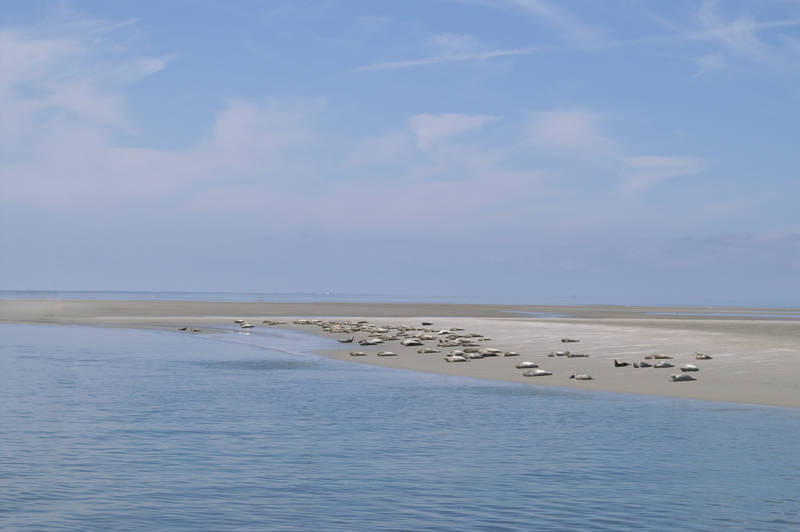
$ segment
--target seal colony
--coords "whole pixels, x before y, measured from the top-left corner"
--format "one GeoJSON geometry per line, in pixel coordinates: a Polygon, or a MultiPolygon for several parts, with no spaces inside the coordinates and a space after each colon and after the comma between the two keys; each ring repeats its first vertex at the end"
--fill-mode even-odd
{"type": "MultiPolygon", "coordinates": [[[[375,352],[361,351],[349,351],[350,357],[368,357],[372,355],[377,357],[400,356],[398,352],[386,350],[385,345],[395,343],[403,347],[422,347],[414,352],[403,351],[402,356],[437,355],[446,363],[478,362],[484,359],[522,356],[519,352],[486,346],[492,339],[479,332],[469,332],[460,327],[436,328],[432,321],[423,321],[417,326],[401,324],[377,324],[364,320],[342,320],[306,318],[293,320],[293,325],[304,327],[315,326],[328,335],[335,336],[340,343],[356,342],[361,346],[367,347],[380,346],[375,352]]],[[[508,365],[508,371],[525,370],[522,375],[526,377],[548,377],[562,369],[558,363],[558,358],[590,358],[589,354],[559,350],[546,353],[526,353],[527,358],[539,357],[556,358],[549,363],[549,369],[542,369],[538,363],[528,360],[508,365]]],[[[614,359],[612,363],[614,368],[672,368],[674,356],[661,353],[653,353],[644,356],[642,361],[630,362],[614,359]],[[650,363],[646,360],[659,361],[650,363]]],[[[686,382],[699,380],[685,373],[701,371],[697,365],[687,363],[681,366],[681,374],[672,374],[666,379],[670,382],[686,382]]],[[[594,377],[584,371],[572,371],[568,378],[575,381],[594,381],[594,377]]],[[[696,352],[691,355],[692,360],[712,360],[708,354],[696,352]]],[[[560,338],[560,343],[578,343],[579,338],[560,338]]],[[[263,323],[274,326],[287,323],[275,320],[263,320],[263,323]]],[[[246,320],[238,319],[233,322],[243,328],[246,320]]]]}
{"type": "Polygon", "coordinates": [[[704,309],[700,316],[696,308],[664,307],[491,305],[429,303],[243,302],[207,301],[25,299],[0,299],[0,322],[34,324],[40,327],[60,324],[158,330],[186,335],[186,341],[197,342],[207,335],[236,333],[269,339],[271,327],[298,330],[330,339],[327,347],[318,345],[316,353],[330,358],[399,369],[492,380],[612,392],[762,404],[800,408],[800,309],[704,309]],[[525,376],[524,372],[540,369],[553,375],[525,376]],[[538,367],[515,367],[526,361],[538,367]],[[328,322],[329,330],[324,330],[321,322],[328,322]],[[592,376],[591,380],[580,379],[579,375],[592,376]],[[380,351],[396,354],[376,356],[380,351]]]}

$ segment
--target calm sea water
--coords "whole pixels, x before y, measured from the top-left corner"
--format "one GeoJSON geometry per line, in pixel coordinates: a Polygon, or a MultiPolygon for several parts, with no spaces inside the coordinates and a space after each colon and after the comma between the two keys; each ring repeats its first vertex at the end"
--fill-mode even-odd
{"type": "Polygon", "coordinates": [[[800,530],[800,414],[798,410],[560,390],[392,370],[320,358],[307,352],[330,344],[324,339],[272,329],[243,334],[202,335],[76,327],[0,325],[0,528],[7,530],[650,530],[800,530]]]}
{"type": "Polygon", "coordinates": [[[738,300],[734,299],[718,300],[702,300],[670,299],[638,301],[629,299],[593,301],[575,296],[552,297],[543,299],[535,297],[514,295],[392,294],[380,294],[325,292],[299,292],[295,293],[251,292],[105,291],[21,290],[0,290],[0,299],[53,299],[98,300],[179,301],[269,302],[350,302],[492,304],[505,305],[609,305],[682,306],[702,308],[723,309],[728,307],[793,309],[800,311],[800,300],[795,299],[777,300],[738,300]]]}

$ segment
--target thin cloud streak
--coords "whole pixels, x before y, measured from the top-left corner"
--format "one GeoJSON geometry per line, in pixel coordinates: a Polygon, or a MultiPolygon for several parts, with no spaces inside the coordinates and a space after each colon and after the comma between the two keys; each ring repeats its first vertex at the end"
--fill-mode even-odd
{"type": "Polygon", "coordinates": [[[706,28],[699,30],[682,30],[680,26],[648,11],[649,15],[672,32],[668,35],[612,40],[603,39],[602,34],[572,18],[569,14],[542,0],[505,0],[498,2],[483,0],[456,0],[454,1],[495,9],[505,6],[515,6],[545,19],[569,36],[572,42],[564,45],[541,47],[551,49],[579,49],[586,50],[615,48],[640,45],[670,45],[718,39],[724,41],[732,36],[742,35],[742,31],[751,34],[755,32],[800,27],[800,19],[772,20],[760,21],[741,18],[728,22],[717,20],[709,6],[705,9],[706,28]]]}
{"type": "MultiPolygon", "coordinates": [[[[541,52],[578,49],[588,51],[649,44],[658,45],[672,45],[686,42],[722,39],[726,36],[741,30],[733,24],[721,26],[704,31],[684,32],[665,36],[640,38],[612,41],[594,41],[580,45],[544,45],[510,49],[454,54],[445,54],[414,59],[377,62],[352,68],[351,72],[366,72],[397,69],[404,69],[459,62],[476,61],[484,61],[502,57],[525,56],[541,52]]],[[[783,21],[754,22],[747,28],[751,31],[766,30],[793,27],[800,27],[800,18],[783,21]]]]}
{"type": "Polygon", "coordinates": [[[699,157],[654,156],[633,156],[625,158],[624,162],[632,174],[619,188],[619,192],[626,194],[631,194],[647,190],[674,178],[702,173],[705,169],[705,162],[699,157]]]}
{"type": "MultiPolygon", "coordinates": [[[[613,41],[599,41],[586,45],[581,46],[580,49],[589,51],[640,45],[668,45],[681,44],[687,42],[705,41],[723,38],[728,35],[736,33],[739,29],[730,24],[703,31],[693,31],[681,32],[670,35],[617,40],[613,41]]],[[[756,31],[792,27],[800,27],[800,18],[784,21],[771,21],[760,23],[753,23],[748,29],[756,31]]],[[[579,47],[573,46],[551,46],[547,49],[574,49],[579,47]]]]}
{"type": "Polygon", "coordinates": [[[459,54],[449,54],[427,57],[418,59],[378,62],[357,67],[351,70],[355,72],[378,71],[382,70],[411,68],[432,65],[447,63],[471,61],[482,61],[489,60],[500,57],[521,56],[530,55],[539,52],[555,49],[557,47],[551,46],[538,46],[536,47],[531,47],[459,54]]]}
{"type": "MultiPolygon", "coordinates": [[[[710,28],[704,31],[693,31],[681,33],[671,36],[636,39],[622,42],[625,44],[652,43],[661,43],[668,44],[689,41],[699,41],[720,38],[740,32],[743,29],[736,23],[730,23],[710,28]]],[[[745,28],[753,32],[757,31],[783,28],[796,27],[800,26],[800,18],[782,21],[752,22],[745,28]]]]}

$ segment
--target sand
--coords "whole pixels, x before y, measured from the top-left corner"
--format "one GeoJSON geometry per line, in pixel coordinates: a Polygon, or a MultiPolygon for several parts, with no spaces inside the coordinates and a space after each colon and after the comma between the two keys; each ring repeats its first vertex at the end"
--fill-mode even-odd
{"type": "MultiPolygon", "coordinates": [[[[440,354],[419,354],[416,347],[402,347],[397,340],[369,348],[353,344],[335,344],[321,355],[351,362],[443,374],[599,391],[644,394],[800,408],[800,309],[708,309],[665,307],[535,306],[347,303],[253,303],[134,301],[32,300],[0,300],[0,322],[17,323],[72,324],[174,330],[187,325],[207,331],[230,330],[233,319],[244,318],[257,327],[271,327],[261,320],[278,318],[290,323],[279,325],[335,339],[344,335],[327,334],[318,325],[297,325],[290,322],[297,318],[328,318],[336,320],[364,320],[377,325],[420,327],[423,320],[435,323],[430,329],[464,328],[464,333],[479,333],[492,340],[480,342],[481,346],[519,352],[521,356],[485,358],[464,363],[445,363],[443,355],[454,348],[442,348],[440,354]],[[613,359],[640,363],[646,355],[657,353],[670,355],[675,368],[614,368],[613,359]],[[554,374],[546,377],[524,377],[514,366],[522,361],[531,361],[554,374]],[[672,382],[669,377],[687,362],[698,366],[694,382],[672,382]],[[551,352],[563,350],[588,354],[586,358],[548,357],[551,352]],[[568,377],[577,372],[590,374],[593,381],[574,381],[568,377]],[[385,349],[399,353],[396,357],[376,357],[376,353],[385,349]],[[694,352],[711,354],[713,360],[695,360],[694,352]],[[367,357],[350,357],[350,350],[365,350],[367,357]],[[576,343],[561,343],[563,336],[581,340],[576,343]]],[[[436,346],[436,341],[425,341],[426,346],[436,346]]],[[[356,332],[356,341],[367,335],[356,332]]]]}

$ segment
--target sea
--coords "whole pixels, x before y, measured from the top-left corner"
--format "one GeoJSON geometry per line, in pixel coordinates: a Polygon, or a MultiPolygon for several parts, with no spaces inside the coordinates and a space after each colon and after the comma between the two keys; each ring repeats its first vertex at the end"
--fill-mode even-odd
{"type": "Polygon", "coordinates": [[[258,327],[248,334],[236,329],[204,334],[73,326],[0,324],[0,529],[7,531],[262,531],[346,530],[647,531],[800,530],[800,409],[770,407],[584,391],[411,372],[329,359],[314,354],[336,342],[297,331],[258,327]]]}
{"type": "Polygon", "coordinates": [[[605,299],[601,301],[588,300],[580,296],[567,294],[556,297],[535,297],[523,295],[432,294],[354,293],[335,291],[300,292],[171,291],[43,290],[0,290],[0,299],[45,299],[102,300],[167,301],[261,302],[296,302],[433,303],[515,305],[577,306],[586,305],[601,305],[668,307],[695,307],[698,312],[723,312],[728,309],[750,308],[757,309],[791,309],[795,315],[800,311],[800,300],[794,298],[774,299],[698,298],[688,302],[681,298],[668,298],[635,300],[625,294],[618,299],[605,299]]]}

